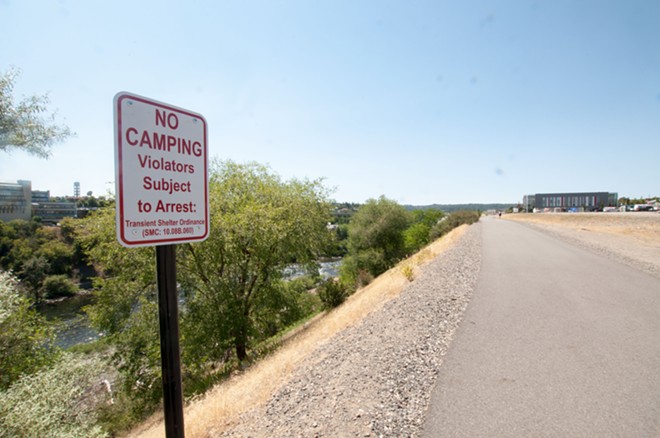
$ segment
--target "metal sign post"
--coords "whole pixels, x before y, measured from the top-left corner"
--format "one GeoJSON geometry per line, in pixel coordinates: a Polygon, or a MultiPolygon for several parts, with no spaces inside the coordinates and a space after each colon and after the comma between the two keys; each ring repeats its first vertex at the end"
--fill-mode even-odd
{"type": "Polygon", "coordinates": [[[158,295],[160,330],[162,375],[164,399],[164,413],[166,434],[168,438],[184,438],[183,404],[179,340],[178,311],[178,298],[176,284],[176,246],[172,245],[156,246],[156,253],[158,288],[158,295]]]}
{"type": "Polygon", "coordinates": [[[176,244],[203,241],[209,236],[207,125],[205,119],[199,114],[134,94],[122,92],[114,97],[116,186],[117,190],[116,217],[118,242],[127,247],[156,246],[156,256],[160,329],[162,376],[164,400],[166,438],[184,438],[183,398],[180,359],[176,270],[176,244]]]}

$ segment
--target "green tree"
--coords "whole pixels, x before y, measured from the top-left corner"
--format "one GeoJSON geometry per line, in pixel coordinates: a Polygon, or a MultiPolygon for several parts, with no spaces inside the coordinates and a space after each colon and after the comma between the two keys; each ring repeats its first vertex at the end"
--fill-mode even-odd
{"type": "Polygon", "coordinates": [[[349,294],[348,288],[338,280],[330,278],[323,282],[317,289],[318,296],[326,309],[331,309],[339,306],[345,301],[349,294]]]}
{"type": "Polygon", "coordinates": [[[406,254],[404,237],[403,233],[408,228],[410,221],[410,216],[404,208],[394,201],[381,196],[378,200],[370,199],[352,216],[349,226],[348,248],[349,254],[344,261],[342,268],[342,276],[346,282],[354,284],[361,271],[365,270],[375,277],[393,265],[406,254]]]}
{"type": "Polygon", "coordinates": [[[53,347],[53,331],[42,316],[37,314],[31,305],[32,303],[17,292],[17,279],[5,271],[0,271],[0,389],[5,389],[22,375],[32,373],[55,359],[56,351],[53,347]]]}
{"type": "Polygon", "coordinates": [[[33,221],[15,220],[5,223],[1,223],[0,232],[3,234],[0,237],[0,264],[3,269],[17,273],[21,271],[24,262],[33,257],[38,245],[35,235],[36,231],[41,225],[33,221]]]}
{"type": "Polygon", "coordinates": [[[20,274],[24,284],[28,289],[36,304],[39,304],[43,298],[43,293],[42,286],[50,270],[50,266],[47,260],[41,256],[33,256],[24,262],[20,274]]]}
{"type": "Polygon", "coordinates": [[[0,226],[0,265],[3,269],[11,271],[18,275],[24,285],[37,303],[41,300],[42,284],[47,275],[55,274],[71,276],[77,252],[72,242],[68,242],[57,227],[46,227],[34,221],[15,220],[0,226]]]}
{"type": "Polygon", "coordinates": [[[444,215],[442,211],[435,209],[426,209],[424,210],[416,210],[412,212],[412,223],[409,228],[404,231],[404,243],[407,254],[411,254],[428,244],[431,240],[430,236],[430,232],[432,228],[444,215]]]}
{"type": "Polygon", "coordinates": [[[57,123],[54,114],[47,116],[49,100],[47,95],[36,95],[28,97],[18,102],[14,102],[13,91],[15,82],[19,74],[19,70],[13,68],[0,76],[0,151],[10,151],[14,149],[24,150],[29,153],[44,158],[49,158],[52,145],[73,135],[68,127],[57,123]]]}
{"type": "Polygon", "coordinates": [[[184,246],[180,265],[181,281],[189,295],[187,321],[188,337],[218,348],[206,348],[205,353],[211,361],[221,357],[226,346],[232,346],[239,360],[245,359],[252,342],[269,336],[260,329],[266,321],[288,310],[294,303],[282,285],[282,272],[287,265],[294,262],[304,265],[315,265],[326,248],[331,236],[326,227],[330,214],[330,205],[327,200],[327,191],[319,181],[283,181],[266,167],[253,163],[242,165],[228,161],[214,163],[210,182],[211,218],[211,234],[204,243],[184,246]]]}
{"type": "Polygon", "coordinates": [[[454,212],[443,218],[431,229],[431,240],[441,237],[457,227],[464,224],[470,225],[479,221],[481,213],[477,211],[460,210],[454,212]]]}
{"type": "Polygon", "coordinates": [[[78,290],[77,285],[65,275],[52,275],[44,278],[42,285],[44,295],[46,299],[51,299],[63,297],[69,297],[75,295],[78,290]]]}
{"type": "Polygon", "coordinates": [[[143,413],[158,403],[161,397],[159,336],[156,291],[155,257],[153,248],[125,248],[119,244],[116,237],[115,212],[111,207],[97,211],[75,224],[76,241],[100,275],[93,282],[97,291],[95,304],[87,307],[86,311],[93,326],[105,334],[105,338],[113,347],[113,359],[122,377],[122,389],[131,405],[127,407],[128,422],[138,420],[143,413]]]}
{"type": "MultiPolygon", "coordinates": [[[[330,211],[326,190],[319,181],[283,181],[266,167],[254,163],[242,165],[231,162],[217,162],[212,165],[209,180],[211,234],[205,242],[177,245],[177,278],[185,304],[181,306],[181,336],[184,371],[184,390],[188,393],[196,389],[192,378],[203,380],[210,369],[229,358],[232,351],[239,360],[245,359],[251,347],[305,315],[313,305],[298,283],[283,282],[283,269],[294,262],[307,266],[315,265],[331,236],[326,227],[330,211]]],[[[115,363],[121,373],[124,392],[133,404],[131,414],[133,422],[161,400],[160,359],[154,248],[124,248],[116,241],[114,209],[102,209],[79,221],[75,232],[76,240],[100,275],[94,282],[98,290],[96,303],[86,309],[94,326],[106,334],[106,340],[113,345],[115,363]]]]}

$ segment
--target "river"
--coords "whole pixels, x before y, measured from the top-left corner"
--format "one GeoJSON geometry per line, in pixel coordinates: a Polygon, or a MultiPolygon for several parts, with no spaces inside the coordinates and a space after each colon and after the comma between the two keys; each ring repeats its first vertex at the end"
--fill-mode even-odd
{"type": "MultiPolygon", "coordinates": [[[[38,311],[50,321],[56,321],[56,337],[55,344],[59,347],[65,349],[77,345],[91,342],[100,338],[100,334],[90,326],[88,318],[83,310],[84,306],[93,304],[95,298],[90,294],[86,294],[38,306],[38,311]]],[[[339,267],[342,259],[333,259],[326,261],[320,262],[319,273],[323,279],[338,276],[339,267]]],[[[306,274],[304,270],[298,265],[292,265],[285,270],[285,278],[294,279],[306,274]]]]}
{"type": "Polygon", "coordinates": [[[65,349],[75,345],[87,343],[95,340],[99,338],[100,334],[90,326],[87,314],[83,311],[83,307],[94,303],[94,296],[91,294],[85,294],[54,302],[46,303],[39,305],[37,309],[48,320],[56,323],[56,335],[55,344],[59,347],[65,349]]]}

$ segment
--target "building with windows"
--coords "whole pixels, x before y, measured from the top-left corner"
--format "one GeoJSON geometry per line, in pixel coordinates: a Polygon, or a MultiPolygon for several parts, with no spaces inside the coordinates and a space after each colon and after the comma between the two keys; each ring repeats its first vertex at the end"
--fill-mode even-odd
{"type": "Polygon", "coordinates": [[[50,202],[50,191],[43,191],[33,190],[32,193],[32,203],[46,203],[50,202]]]}
{"type": "Polygon", "coordinates": [[[523,198],[523,205],[527,211],[535,210],[548,211],[599,211],[606,207],[616,207],[618,203],[618,194],[606,192],[580,192],[578,193],[540,193],[532,195],[525,195],[523,198]]]}
{"type": "Polygon", "coordinates": [[[30,220],[32,215],[32,200],[31,181],[20,180],[15,183],[4,182],[0,182],[0,220],[5,221],[9,221],[17,219],[30,220]]]}
{"type": "Polygon", "coordinates": [[[32,216],[41,218],[42,222],[48,224],[56,224],[64,218],[67,217],[77,217],[77,207],[75,202],[61,201],[50,201],[50,191],[32,191],[32,216]]]}
{"type": "Polygon", "coordinates": [[[37,215],[45,223],[55,224],[65,217],[77,217],[77,210],[75,202],[50,202],[50,191],[43,191],[31,190],[31,181],[20,180],[15,183],[0,182],[0,221],[9,221],[17,219],[30,220],[37,215]]]}

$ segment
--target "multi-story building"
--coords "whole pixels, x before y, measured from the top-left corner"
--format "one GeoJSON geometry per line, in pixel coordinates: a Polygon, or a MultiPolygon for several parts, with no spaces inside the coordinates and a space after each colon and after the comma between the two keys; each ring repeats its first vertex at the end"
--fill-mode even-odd
{"type": "Polygon", "coordinates": [[[31,181],[20,180],[15,183],[4,182],[0,182],[0,220],[5,221],[9,221],[17,219],[30,220],[32,215],[32,200],[31,181]]]}
{"type": "Polygon", "coordinates": [[[32,203],[46,203],[50,202],[50,191],[43,191],[33,190],[32,193],[32,203]]]}
{"type": "Polygon", "coordinates": [[[40,217],[43,223],[51,224],[55,224],[62,220],[65,217],[77,217],[77,208],[75,202],[61,201],[59,202],[50,200],[50,191],[32,191],[32,217],[36,216],[40,217]]]}
{"type": "Polygon", "coordinates": [[[590,211],[601,210],[605,207],[616,207],[618,203],[618,194],[606,192],[581,192],[577,193],[538,193],[534,195],[525,195],[523,198],[523,203],[527,211],[534,209],[545,211],[564,211],[573,210],[590,211]]]}
{"type": "Polygon", "coordinates": [[[15,183],[6,183],[0,182],[0,221],[10,221],[16,219],[31,220],[31,218],[37,216],[41,218],[44,223],[56,223],[65,217],[77,217],[76,202],[50,202],[50,191],[36,191],[31,190],[31,181],[20,180],[15,183]]]}

